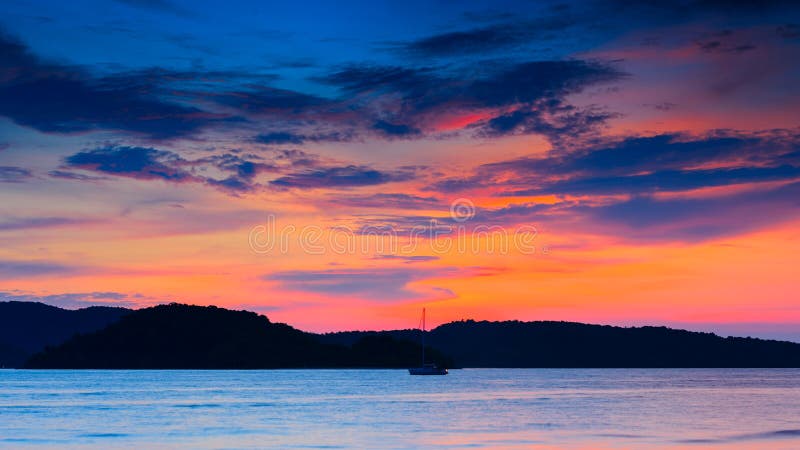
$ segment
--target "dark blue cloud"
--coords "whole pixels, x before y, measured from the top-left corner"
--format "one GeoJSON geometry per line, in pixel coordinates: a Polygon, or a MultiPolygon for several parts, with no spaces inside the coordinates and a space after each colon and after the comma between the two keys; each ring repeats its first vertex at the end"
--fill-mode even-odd
{"type": "Polygon", "coordinates": [[[520,108],[494,117],[480,127],[478,135],[484,137],[494,137],[519,134],[540,134],[548,137],[551,142],[557,143],[562,140],[566,140],[598,130],[610,119],[618,115],[594,108],[580,109],[566,105],[556,98],[541,102],[537,102],[533,107],[520,108]]]}
{"type": "Polygon", "coordinates": [[[288,163],[289,166],[294,167],[313,167],[319,165],[319,160],[317,155],[312,154],[296,149],[282,149],[284,150],[279,150],[275,156],[275,160],[280,163],[288,163]]]}
{"type": "Polygon", "coordinates": [[[272,181],[270,185],[281,188],[292,188],[303,189],[351,187],[375,185],[398,181],[405,181],[414,177],[414,173],[410,171],[403,171],[385,172],[363,166],[350,165],[341,167],[331,167],[292,173],[272,181]]]}
{"type": "Polygon", "coordinates": [[[503,195],[586,194],[634,194],[661,191],[677,191],[750,182],[790,180],[799,176],[800,164],[797,156],[800,142],[796,136],[775,135],[713,135],[703,138],[690,138],[675,134],[628,138],[614,143],[565,152],[554,152],[546,157],[528,157],[488,164],[478,167],[473,175],[464,178],[444,179],[430,186],[429,191],[454,192],[491,186],[504,188],[503,195]]]}
{"type": "MultiPolygon", "coordinates": [[[[300,189],[358,187],[410,180],[415,177],[418,167],[401,167],[387,172],[364,166],[351,165],[343,166],[324,166],[315,155],[295,150],[274,151],[269,159],[258,155],[235,152],[216,154],[197,159],[188,160],[174,152],[147,147],[107,146],[76,153],[64,159],[64,168],[78,169],[116,176],[146,180],[160,180],[179,183],[185,182],[206,184],[233,194],[255,191],[264,187],[257,179],[260,174],[267,173],[280,175],[269,183],[274,188],[293,188],[300,189]]],[[[98,178],[62,171],[55,171],[54,177],[82,181],[93,181],[98,178]]]]}
{"type": "Polygon", "coordinates": [[[333,204],[359,208],[384,208],[407,209],[433,209],[442,207],[442,201],[436,197],[397,193],[377,193],[370,195],[346,195],[340,194],[328,201],[333,204]]]}
{"type": "Polygon", "coordinates": [[[12,166],[0,166],[0,183],[17,183],[25,181],[33,176],[30,170],[24,168],[12,166]]]}
{"type": "Polygon", "coordinates": [[[671,169],[676,169],[713,162],[726,161],[744,158],[753,162],[761,155],[767,157],[776,150],[771,142],[757,137],[739,136],[714,136],[698,139],[686,139],[677,134],[662,134],[649,137],[637,137],[629,138],[607,147],[602,147],[583,152],[575,152],[555,159],[555,168],[561,173],[575,172],[616,173],[625,173],[671,169]]]}
{"type": "Polygon", "coordinates": [[[378,131],[388,137],[406,137],[421,135],[421,130],[409,125],[392,123],[382,120],[378,120],[373,124],[372,128],[378,131]]]}
{"type": "Polygon", "coordinates": [[[506,47],[524,42],[531,38],[530,32],[526,33],[526,29],[520,29],[503,24],[463,31],[459,31],[440,34],[421,39],[411,42],[403,47],[406,51],[423,56],[447,56],[485,52],[506,47]]]}
{"type": "Polygon", "coordinates": [[[526,44],[538,43],[556,38],[558,32],[562,32],[575,24],[573,20],[569,15],[554,14],[533,20],[517,21],[507,21],[513,17],[502,17],[503,22],[477,28],[443,33],[434,35],[406,43],[400,49],[414,56],[433,57],[442,57],[472,55],[485,53],[517,47],[526,44]]]}
{"type": "Polygon", "coordinates": [[[478,132],[484,136],[510,134],[539,133],[552,137],[580,134],[606,121],[611,115],[597,111],[581,111],[567,104],[564,99],[567,95],[579,92],[588,86],[622,79],[625,75],[608,65],[580,60],[544,61],[516,63],[474,61],[466,71],[469,77],[442,68],[363,65],[350,65],[316,80],[337,87],[356,100],[349,101],[351,108],[363,114],[373,114],[373,104],[387,103],[380,110],[380,118],[370,123],[371,128],[379,131],[386,137],[421,137],[430,114],[447,113],[464,113],[491,108],[512,108],[512,112],[503,114],[478,127],[478,132]]]}
{"type": "Polygon", "coordinates": [[[598,63],[578,60],[564,60],[562,61],[536,61],[520,63],[507,67],[471,82],[464,90],[463,96],[466,100],[482,106],[502,106],[533,102],[544,98],[559,97],[579,91],[587,86],[598,83],[619,80],[625,75],[609,66],[598,63]]]}
{"type": "Polygon", "coordinates": [[[465,77],[432,68],[416,68],[392,66],[354,65],[317,79],[323,82],[337,86],[350,93],[357,94],[389,94],[401,96],[404,106],[416,111],[431,109],[445,105],[464,108],[498,107],[532,102],[546,98],[561,96],[578,91],[586,86],[601,82],[618,80],[625,75],[610,66],[598,63],[578,60],[536,61],[508,64],[483,64],[476,62],[473,71],[475,75],[465,77]]]}
{"type": "Polygon", "coordinates": [[[719,32],[709,33],[704,37],[695,41],[696,46],[702,51],[706,53],[731,53],[738,54],[757,49],[756,46],[748,42],[742,41],[740,37],[732,30],[727,29],[719,32]]]}
{"type": "Polygon", "coordinates": [[[143,89],[137,79],[120,76],[105,79],[93,77],[77,67],[43,61],[31,54],[26,47],[0,33],[0,114],[21,125],[31,127],[40,131],[55,133],[70,133],[104,129],[133,132],[156,138],[166,138],[186,135],[229,117],[212,114],[193,107],[162,99],[150,89],[143,89]]]}
{"type": "Polygon", "coordinates": [[[177,182],[194,180],[195,176],[180,168],[180,164],[185,161],[178,155],[172,152],[143,147],[109,146],[77,153],[66,158],[65,163],[71,167],[114,175],[142,179],[159,179],[177,182]]]}
{"type": "MultiPolygon", "coordinates": [[[[483,26],[436,34],[402,44],[399,48],[404,54],[422,57],[461,57],[498,51],[513,52],[550,50],[550,46],[560,46],[569,45],[575,37],[585,37],[599,46],[622,33],[637,29],[644,29],[688,23],[705,19],[731,17],[739,20],[743,13],[769,14],[797,8],[789,1],[748,1],[700,0],[639,2],[627,0],[607,1],[567,1],[546,7],[536,8],[536,3],[515,5],[513,14],[506,11],[491,11],[469,12],[464,16],[470,22],[491,23],[483,26]]],[[[732,51],[745,51],[749,49],[747,43],[734,46],[724,46],[732,51]]],[[[791,25],[785,25],[784,29],[791,31],[791,25]]]]}
{"type": "Polygon", "coordinates": [[[181,16],[190,16],[191,14],[189,11],[170,1],[166,0],[116,0],[117,2],[139,8],[148,9],[157,12],[165,12],[175,14],[181,16]]]}
{"type": "Polygon", "coordinates": [[[232,153],[224,153],[189,161],[182,164],[198,167],[212,166],[219,170],[232,173],[237,177],[241,179],[249,180],[261,173],[270,172],[275,172],[279,170],[278,166],[257,155],[250,154],[243,156],[232,153]]]}
{"type": "Polygon", "coordinates": [[[299,133],[284,131],[264,133],[256,136],[253,140],[258,143],[270,145],[301,145],[308,142],[345,142],[352,141],[356,136],[353,131],[346,130],[344,131],[320,132],[306,133],[299,133]]]}
{"type": "Polygon", "coordinates": [[[80,80],[53,77],[38,79],[30,78],[0,85],[0,113],[21,125],[31,127],[43,132],[70,133],[102,129],[108,129],[141,133],[154,138],[166,138],[187,135],[215,121],[213,116],[193,107],[188,107],[143,97],[137,93],[126,89],[104,89],[80,80]]]}
{"type": "MultiPolygon", "coordinates": [[[[299,126],[319,127],[327,131],[265,133],[253,138],[257,142],[274,145],[301,145],[309,142],[350,141],[362,133],[389,139],[425,137],[427,116],[441,112],[469,112],[476,109],[513,107],[533,118],[533,108],[545,107],[544,99],[562,100],[565,96],[597,83],[619,79],[623,75],[607,65],[580,60],[512,62],[508,61],[471,61],[458,73],[445,67],[391,66],[352,64],[313,79],[338,88],[340,95],[330,97],[269,86],[263,83],[275,80],[268,75],[230,71],[179,71],[155,68],[97,76],[80,67],[46,61],[34,55],[25,46],[0,35],[0,113],[21,125],[50,133],[72,133],[106,130],[126,132],[161,140],[194,135],[212,125],[246,125],[270,119],[275,121],[272,126],[299,126]]],[[[575,115],[558,127],[543,124],[515,127],[514,133],[549,132],[551,136],[564,131],[579,132],[575,115]]],[[[600,122],[605,116],[583,116],[585,123],[589,117],[600,122]]],[[[488,130],[499,136],[501,126],[488,130]]],[[[557,110],[551,107],[545,112],[551,116],[557,110]]]]}
{"type": "Polygon", "coordinates": [[[786,24],[776,28],[776,32],[781,38],[789,40],[790,39],[796,39],[800,38],[800,25],[794,24],[786,24]]]}
{"type": "MultiPolygon", "coordinates": [[[[184,159],[176,153],[164,150],[143,147],[109,146],[80,152],[65,158],[65,166],[112,175],[145,180],[161,180],[179,183],[183,182],[204,183],[230,193],[250,192],[258,189],[261,186],[253,181],[259,173],[279,171],[276,165],[256,155],[241,156],[233,153],[224,153],[193,160],[184,159]],[[229,174],[224,178],[220,179],[200,173],[207,172],[211,169],[229,174]]],[[[70,175],[66,178],[84,180],[83,178],[70,175]]]]}
{"type": "Polygon", "coordinates": [[[280,114],[286,116],[285,118],[290,119],[292,115],[296,115],[314,109],[322,108],[333,104],[330,100],[313,95],[289,90],[261,86],[252,90],[235,91],[213,94],[209,94],[208,98],[219,104],[232,107],[251,114],[280,114]]]}
{"type": "Polygon", "coordinates": [[[306,137],[304,135],[288,132],[271,132],[256,136],[255,141],[263,144],[276,145],[294,144],[297,145],[302,144],[306,141],[306,137]]]}
{"type": "Polygon", "coordinates": [[[256,187],[244,177],[231,176],[221,180],[210,178],[206,180],[206,183],[212,186],[217,187],[225,191],[236,193],[237,192],[252,192],[256,187]]]}
{"type": "Polygon", "coordinates": [[[630,194],[642,194],[666,191],[683,191],[706,187],[723,186],[744,183],[789,180],[800,178],[800,167],[786,165],[775,167],[744,167],[728,169],[668,170],[641,175],[580,178],[545,183],[539,188],[509,191],[505,195],[515,196],[557,194],[589,195],[630,194]]]}
{"type": "Polygon", "coordinates": [[[409,98],[422,95],[429,90],[434,88],[436,83],[443,80],[437,76],[432,68],[371,65],[367,64],[350,64],[340,69],[320,77],[315,77],[316,81],[336,86],[351,94],[380,93],[397,93],[409,98]]]}

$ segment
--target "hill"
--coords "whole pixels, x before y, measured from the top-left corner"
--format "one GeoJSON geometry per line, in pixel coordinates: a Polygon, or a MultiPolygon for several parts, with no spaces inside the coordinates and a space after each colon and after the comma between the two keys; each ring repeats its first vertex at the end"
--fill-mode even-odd
{"type": "MultiPolygon", "coordinates": [[[[419,365],[419,330],[358,331],[321,334],[306,333],[284,324],[270,322],[267,317],[251,312],[174,304],[136,310],[94,307],[76,311],[69,311],[41,304],[0,304],[0,355],[5,355],[6,361],[24,361],[37,347],[52,346],[28,359],[27,368],[157,368],[166,369],[213,368],[390,367],[409,367],[419,365]]],[[[750,338],[729,337],[660,327],[621,327],[565,322],[493,322],[468,320],[445,324],[426,333],[428,359],[449,367],[800,367],[800,344],[750,338]]]]}
{"type": "MultiPolygon", "coordinates": [[[[445,324],[428,332],[426,342],[451,357],[459,367],[564,367],[568,368],[591,367],[640,367],[645,368],[668,367],[800,367],[800,344],[788,342],[736,337],[724,338],[711,333],[703,333],[659,327],[621,327],[565,322],[523,322],[517,321],[495,322],[469,320],[445,324]]],[[[376,332],[344,332],[323,335],[323,341],[344,345],[376,332]]],[[[409,339],[420,332],[413,329],[379,332],[397,339],[409,339]]]]}
{"type": "Polygon", "coordinates": [[[33,354],[42,350],[48,345],[60,344],[77,333],[87,333],[103,328],[131,311],[125,308],[96,306],[75,310],[67,310],[41,303],[12,301],[10,302],[0,302],[0,367],[19,367],[33,354]]]}
{"type": "MultiPolygon", "coordinates": [[[[358,367],[407,367],[419,364],[420,347],[415,343],[397,340],[389,336],[364,335],[349,345],[322,342],[319,336],[295,329],[288,325],[270,322],[267,317],[246,311],[236,311],[220,308],[169,304],[134,311],[102,330],[75,336],[58,346],[48,348],[30,358],[26,364],[27,368],[99,368],[122,369],[232,369],[358,367]]],[[[443,363],[449,362],[434,351],[433,357],[443,363]]]]}

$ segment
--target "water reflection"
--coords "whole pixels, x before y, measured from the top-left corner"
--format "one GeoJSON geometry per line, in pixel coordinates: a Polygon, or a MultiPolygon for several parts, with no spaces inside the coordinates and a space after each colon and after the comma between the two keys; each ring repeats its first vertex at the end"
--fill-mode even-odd
{"type": "Polygon", "coordinates": [[[298,371],[0,371],[0,446],[11,448],[68,446],[78,448],[148,447],[329,448],[675,448],[800,448],[800,370],[671,369],[667,370],[506,370],[474,369],[452,371],[448,377],[411,377],[404,371],[330,370],[298,371]]]}

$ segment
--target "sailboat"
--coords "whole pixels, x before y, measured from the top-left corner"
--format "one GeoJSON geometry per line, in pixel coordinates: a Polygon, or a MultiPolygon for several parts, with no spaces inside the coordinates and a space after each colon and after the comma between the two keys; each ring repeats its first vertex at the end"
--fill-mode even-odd
{"type": "Polygon", "coordinates": [[[433,363],[426,363],[425,360],[425,315],[426,311],[423,307],[421,323],[421,337],[422,357],[421,361],[422,363],[421,367],[413,368],[408,369],[410,375],[447,375],[449,371],[445,368],[439,368],[433,363]]]}

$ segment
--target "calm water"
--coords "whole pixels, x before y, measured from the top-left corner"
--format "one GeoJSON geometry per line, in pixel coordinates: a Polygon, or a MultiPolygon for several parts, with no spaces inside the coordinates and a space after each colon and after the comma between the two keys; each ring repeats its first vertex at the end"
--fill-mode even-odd
{"type": "Polygon", "coordinates": [[[453,371],[447,377],[412,377],[400,370],[228,371],[24,371],[0,370],[0,447],[135,448],[189,447],[194,448],[535,448],[539,447],[598,448],[688,447],[693,448],[800,448],[800,370],[608,370],[470,369],[453,371]]]}

